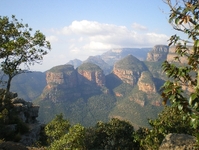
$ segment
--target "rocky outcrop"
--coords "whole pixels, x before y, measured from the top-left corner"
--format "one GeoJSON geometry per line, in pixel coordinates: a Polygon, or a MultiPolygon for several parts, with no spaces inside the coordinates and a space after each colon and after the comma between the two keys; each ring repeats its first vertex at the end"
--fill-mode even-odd
{"type": "Polygon", "coordinates": [[[114,65],[113,74],[115,75],[125,83],[127,83],[133,86],[136,85],[138,80],[140,76],[142,71],[146,70],[146,68],[144,64],[139,60],[133,56],[131,55],[128,56],[123,59],[119,61],[114,65]]]}
{"type": "Polygon", "coordinates": [[[96,56],[89,56],[88,59],[83,62],[84,63],[90,63],[95,64],[100,67],[103,71],[103,72],[105,75],[109,74],[112,70],[112,66],[108,66],[110,65],[108,64],[98,55],[96,56]]]}
{"type": "Polygon", "coordinates": [[[86,63],[82,64],[82,65],[78,67],[77,72],[78,70],[78,78],[79,84],[85,84],[83,83],[90,84],[96,84],[98,86],[104,86],[105,84],[105,76],[102,69],[98,66],[94,64],[90,63],[86,63]]]}
{"type": "Polygon", "coordinates": [[[74,88],[84,83],[94,83],[99,86],[103,86],[105,83],[105,75],[103,74],[103,70],[98,66],[94,64],[88,63],[84,63],[77,68],[77,70],[76,71],[72,65],[63,65],[55,67],[47,71],[46,75],[47,87],[52,87],[49,85],[64,85],[65,88],[74,88]]]}
{"type": "Polygon", "coordinates": [[[78,83],[77,78],[77,73],[73,66],[71,65],[60,65],[62,66],[58,66],[53,68],[48,71],[47,70],[46,77],[47,85],[49,85],[54,84],[52,85],[64,84],[67,88],[71,88],[76,87],[78,83]]]}
{"type": "Polygon", "coordinates": [[[18,114],[19,117],[23,122],[28,123],[35,123],[37,122],[36,118],[38,117],[39,107],[39,106],[32,105],[34,104],[32,102],[28,102],[20,98],[16,97],[12,99],[11,98],[11,102],[13,105],[15,110],[18,114]]]}
{"type": "Polygon", "coordinates": [[[156,88],[154,82],[153,83],[153,78],[150,72],[147,71],[143,71],[145,72],[142,72],[140,77],[138,81],[138,86],[139,90],[140,90],[147,93],[154,93],[156,92],[156,88]]]}
{"type": "Polygon", "coordinates": [[[140,72],[136,72],[132,70],[129,70],[119,69],[116,67],[114,67],[113,72],[116,76],[120,78],[124,83],[127,83],[131,85],[135,85],[136,84],[139,77],[141,73],[140,72]]]}
{"type": "Polygon", "coordinates": [[[31,147],[24,146],[24,145],[19,143],[7,141],[0,141],[0,150],[45,150],[45,148],[41,148],[31,147]]]}
{"type": "Polygon", "coordinates": [[[190,150],[195,149],[194,146],[196,143],[196,138],[192,136],[185,134],[179,134],[172,133],[168,134],[162,142],[160,148],[159,146],[159,150],[190,150]]]}
{"type": "Polygon", "coordinates": [[[40,98],[46,100],[50,100],[55,103],[63,101],[67,101],[72,99],[79,98],[84,94],[92,94],[93,90],[90,89],[96,89],[104,86],[105,84],[105,76],[102,69],[98,66],[94,64],[90,63],[84,63],[81,65],[76,69],[71,65],[62,65],[54,67],[48,71],[47,70],[46,77],[47,85],[46,85],[40,98]]]}
{"type": "MultiPolygon", "coordinates": [[[[173,46],[169,48],[169,52],[167,56],[167,61],[170,62],[178,62],[178,60],[175,60],[175,57],[178,56],[181,63],[186,63],[184,64],[188,63],[188,61],[187,57],[183,56],[179,56],[176,52],[176,48],[177,47],[173,46]]],[[[186,52],[191,53],[193,52],[193,51],[191,46],[187,46],[187,48],[190,50],[186,52]]]]}
{"type": "Polygon", "coordinates": [[[169,47],[165,45],[158,45],[154,46],[154,47],[149,53],[148,51],[147,58],[146,60],[149,61],[153,62],[166,60],[167,59],[167,55],[169,51],[169,47]]]}
{"type": "MultiPolygon", "coordinates": [[[[9,98],[11,102],[12,108],[10,111],[15,113],[18,117],[18,119],[26,125],[28,129],[28,132],[25,133],[20,136],[20,140],[19,142],[25,145],[29,146],[36,142],[38,140],[39,140],[41,128],[41,124],[38,122],[36,118],[38,117],[39,110],[39,106],[35,105],[31,102],[26,101],[21,98],[18,97],[17,93],[14,93],[10,92],[9,94],[9,98]]],[[[15,131],[17,126],[17,124],[9,124],[8,126],[11,130],[15,131]]]]}

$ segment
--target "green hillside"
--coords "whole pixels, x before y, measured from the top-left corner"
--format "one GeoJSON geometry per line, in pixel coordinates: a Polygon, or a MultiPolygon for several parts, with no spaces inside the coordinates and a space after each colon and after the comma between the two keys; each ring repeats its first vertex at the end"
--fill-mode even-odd
{"type": "Polygon", "coordinates": [[[127,70],[132,70],[136,71],[145,70],[147,69],[145,65],[142,61],[139,60],[135,57],[131,55],[128,55],[128,56],[115,63],[115,67],[120,69],[127,70]]]}
{"type": "MultiPolygon", "coordinates": [[[[123,83],[121,79],[112,73],[105,76],[106,84],[101,87],[94,84],[89,84],[89,81],[85,82],[78,83],[78,87],[70,88],[62,84],[57,84],[55,85],[51,84],[51,88],[46,88],[43,92],[41,96],[35,101],[35,104],[40,105],[39,120],[42,122],[48,122],[55,117],[56,113],[57,114],[63,113],[66,118],[73,124],[79,123],[85,126],[93,126],[99,121],[107,122],[111,117],[119,118],[125,120],[127,120],[136,127],[142,126],[143,127],[148,127],[148,118],[156,118],[158,113],[162,110],[162,106],[157,105],[161,103],[161,98],[157,90],[157,93],[147,93],[139,90],[137,85],[136,87],[126,83],[123,83]]],[[[152,84],[159,88],[164,81],[158,78],[154,78],[154,72],[158,73],[158,69],[150,69],[160,64],[148,63],[147,65],[133,56],[129,55],[115,64],[123,69],[129,69],[134,71],[136,70],[143,73],[144,76],[141,81],[152,84]],[[150,70],[154,70],[151,74],[150,70]]],[[[81,70],[89,72],[96,71],[101,71],[100,67],[94,64],[90,63],[84,63],[77,68],[77,72],[81,70]]],[[[66,66],[61,66],[55,67],[49,70],[50,71],[58,73],[59,72],[65,72],[66,74],[71,71],[70,64],[66,66]]]]}

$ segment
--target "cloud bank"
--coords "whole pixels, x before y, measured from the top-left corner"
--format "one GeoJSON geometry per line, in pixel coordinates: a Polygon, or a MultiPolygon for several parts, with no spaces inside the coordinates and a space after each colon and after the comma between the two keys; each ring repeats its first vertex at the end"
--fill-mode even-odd
{"type": "Polygon", "coordinates": [[[170,38],[166,35],[151,31],[150,29],[144,26],[137,23],[131,23],[130,27],[111,24],[102,23],[94,21],[83,20],[81,21],[73,21],[71,24],[60,29],[51,29],[48,33],[47,40],[51,41],[52,50],[45,58],[43,65],[43,67],[48,68],[49,66],[53,66],[67,63],[68,61],[76,58],[82,60],[88,59],[88,56],[93,56],[101,54],[113,48],[136,48],[151,47],[151,49],[154,45],[161,44],[167,44],[167,40],[170,38]]]}
{"type": "Polygon", "coordinates": [[[132,24],[132,28],[129,29],[125,26],[119,26],[111,24],[100,23],[95,21],[81,20],[83,21],[73,21],[70,25],[65,27],[58,32],[66,36],[76,37],[71,42],[70,44],[73,45],[76,43],[76,45],[80,45],[82,46],[78,49],[85,50],[107,50],[112,48],[129,47],[151,47],[157,44],[165,44],[169,37],[166,35],[147,31],[149,30],[145,26],[134,23],[132,24]]]}

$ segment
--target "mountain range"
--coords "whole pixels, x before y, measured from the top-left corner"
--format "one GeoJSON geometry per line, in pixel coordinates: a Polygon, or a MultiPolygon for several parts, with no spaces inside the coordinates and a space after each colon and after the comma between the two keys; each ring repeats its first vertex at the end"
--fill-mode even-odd
{"type": "Polygon", "coordinates": [[[162,110],[161,101],[161,97],[159,91],[160,87],[164,82],[166,78],[162,72],[161,67],[162,62],[166,59],[170,59],[171,61],[174,55],[169,47],[164,45],[157,45],[152,48],[145,48],[139,49],[135,48],[113,49],[101,55],[95,56],[90,56],[86,61],[81,61],[77,59],[69,61],[69,62],[63,65],[53,67],[45,72],[34,72],[30,74],[22,74],[13,79],[11,90],[17,92],[19,96],[27,100],[33,100],[34,103],[40,106],[39,116],[39,120],[45,123],[54,118],[56,114],[63,113],[66,118],[72,123],[80,123],[86,126],[91,126],[95,125],[97,121],[107,121],[112,117],[130,121],[135,127],[139,127],[148,126],[147,118],[156,118],[158,113],[162,110]]]}

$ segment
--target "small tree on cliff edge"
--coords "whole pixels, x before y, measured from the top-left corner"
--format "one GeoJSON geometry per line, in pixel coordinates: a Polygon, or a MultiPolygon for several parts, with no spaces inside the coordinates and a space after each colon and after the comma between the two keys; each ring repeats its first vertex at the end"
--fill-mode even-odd
{"type": "Polygon", "coordinates": [[[198,128],[199,124],[199,67],[199,8],[199,4],[198,0],[172,0],[174,1],[168,0],[163,1],[167,3],[170,8],[170,12],[169,21],[172,25],[174,29],[183,33],[187,36],[187,40],[182,39],[176,35],[171,36],[169,46],[175,46],[175,53],[178,55],[174,58],[177,63],[173,63],[165,61],[162,66],[165,73],[166,73],[170,80],[166,81],[163,87],[162,97],[164,98],[163,102],[165,105],[169,99],[172,105],[177,106],[180,111],[184,111],[187,115],[183,117],[186,119],[190,119],[191,124],[194,128],[198,128]],[[187,62],[181,62],[181,57],[186,58],[187,62]],[[187,45],[191,45],[191,47],[187,45]]]}
{"type": "Polygon", "coordinates": [[[14,14],[10,20],[8,17],[4,17],[0,16],[0,68],[8,77],[6,84],[6,86],[7,84],[3,100],[7,98],[6,97],[10,89],[11,81],[13,77],[21,73],[23,73],[29,70],[29,66],[33,65],[36,63],[40,63],[42,60],[44,55],[46,55],[48,51],[51,47],[49,42],[47,41],[46,40],[45,36],[39,31],[37,31],[33,34],[31,33],[32,29],[28,27],[28,24],[23,24],[18,21],[15,17],[14,14]],[[22,66],[25,69],[21,69],[22,66]]]}

